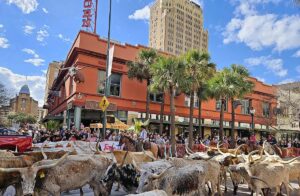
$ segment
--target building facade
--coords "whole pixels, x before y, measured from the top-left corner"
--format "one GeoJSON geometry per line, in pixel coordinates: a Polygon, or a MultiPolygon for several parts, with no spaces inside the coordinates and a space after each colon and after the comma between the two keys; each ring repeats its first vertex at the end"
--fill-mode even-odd
{"type": "MultiPolygon", "coordinates": [[[[46,80],[45,93],[44,102],[46,103],[49,92],[49,89],[51,89],[54,79],[55,80],[57,76],[62,63],[63,62],[54,61],[50,63],[47,70],[46,76],[46,80]]],[[[47,113],[47,110],[44,111],[47,113]]]]}
{"type": "MultiPolygon", "coordinates": [[[[99,107],[99,103],[103,97],[104,89],[107,42],[96,35],[84,31],[80,31],[67,57],[64,67],[76,66],[85,78],[84,82],[80,83],[76,83],[73,79],[69,77],[67,69],[60,71],[55,81],[51,90],[56,91],[60,91],[60,96],[50,95],[47,100],[49,112],[47,119],[59,119],[62,121],[66,117],[69,127],[72,122],[79,128],[81,123],[88,127],[90,123],[102,122],[102,112],[99,107]]],[[[130,61],[134,61],[139,51],[147,48],[143,46],[134,46],[127,44],[121,44],[113,43],[115,48],[112,71],[110,91],[108,112],[114,115],[122,121],[131,124],[134,118],[145,119],[146,97],[146,82],[141,82],[129,79],[127,73],[128,69],[126,64],[130,61]]],[[[255,89],[253,94],[246,96],[245,100],[242,100],[242,105],[236,109],[236,124],[237,133],[242,136],[249,134],[251,119],[249,111],[251,105],[256,111],[254,118],[255,129],[258,131],[267,131],[271,125],[276,124],[276,119],[272,114],[272,109],[276,108],[277,104],[275,88],[258,81],[254,78],[250,78],[255,84],[255,89]]],[[[215,100],[210,100],[202,104],[202,118],[204,133],[209,134],[216,131],[219,126],[220,106],[219,102],[215,100]]],[[[183,132],[187,130],[189,113],[188,100],[184,94],[180,94],[175,98],[176,112],[176,122],[177,132],[183,132]]],[[[159,95],[151,95],[150,111],[151,120],[150,129],[154,131],[158,131],[160,112],[161,100],[159,95]]],[[[164,130],[168,133],[170,126],[170,97],[166,93],[165,98],[164,123],[164,130]]],[[[228,103],[226,109],[224,122],[226,135],[229,135],[231,116],[230,103],[228,103]]],[[[197,120],[198,110],[195,106],[194,115],[195,129],[197,126],[197,120]]]]}
{"type": "Polygon", "coordinates": [[[296,82],[292,83],[284,84],[277,86],[278,90],[277,92],[278,100],[277,124],[277,128],[281,131],[281,135],[283,139],[289,139],[294,140],[299,133],[300,131],[300,82],[296,82]]]}
{"type": "Polygon", "coordinates": [[[167,52],[171,54],[178,55],[183,53],[191,49],[194,49],[206,51],[208,50],[208,31],[203,28],[203,16],[201,7],[197,4],[190,0],[157,0],[150,9],[149,36],[149,46],[156,49],[167,52]]]}
{"type": "Polygon", "coordinates": [[[10,109],[12,113],[23,113],[37,117],[38,117],[38,101],[34,100],[30,95],[30,91],[28,85],[23,85],[25,86],[22,86],[20,91],[18,95],[14,98],[10,100],[10,109]]]}
{"type": "Polygon", "coordinates": [[[9,125],[9,121],[8,116],[10,112],[10,106],[0,106],[0,127],[3,126],[5,127],[9,125]]]}

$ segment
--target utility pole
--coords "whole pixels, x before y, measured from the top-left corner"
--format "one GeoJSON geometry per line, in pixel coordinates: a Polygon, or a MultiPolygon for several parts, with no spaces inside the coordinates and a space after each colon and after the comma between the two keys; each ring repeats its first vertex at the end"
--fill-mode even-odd
{"type": "MultiPolygon", "coordinates": [[[[108,30],[107,47],[107,51],[106,66],[106,70],[105,87],[105,95],[106,97],[110,94],[109,92],[110,90],[109,85],[110,87],[109,82],[108,70],[109,68],[109,59],[110,41],[110,37],[111,19],[111,14],[112,0],[109,0],[109,17],[108,30]]],[[[102,139],[106,138],[105,137],[107,120],[107,112],[105,109],[104,113],[103,122],[103,126],[102,139]]]]}

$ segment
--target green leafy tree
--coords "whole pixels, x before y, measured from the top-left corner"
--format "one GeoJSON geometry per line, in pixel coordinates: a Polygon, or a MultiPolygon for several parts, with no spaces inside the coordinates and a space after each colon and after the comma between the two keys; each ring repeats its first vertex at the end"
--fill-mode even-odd
{"type": "Polygon", "coordinates": [[[186,81],[185,84],[186,85],[183,90],[188,92],[186,93],[190,95],[189,128],[189,147],[192,148],[193,140],[193,132],[194,128],[193,124],[194,108],[194,103],[195,95],[200,88],[204,85],[207,80],[213,76],[216,70],[216,65],[212,63],[210,63],[210,55],[207,53],[202,52],[198,50],[190,50],[190,51],[186,53],[183,57],[185,65],[185,70],[184,77],[186,81]]]}
{"type": "Polygon", "coordinates": [[[136,79],[142,83],[145,79],[147,83],[146,105],[146,120],[150,119],[149,118],[150,108],[149,109],[150,101],[150,94],[149,87],[151,83],[152,75],[150,71],[151,67],[156,61],[158,56],[155,50],[154,49],[151,49],[147,50],[141,50],[138,55],[137,60],[133,62],[130,62],[127,64],[128,68],[128,77],[131,79],[136,79]]]}
{"type": "Polygon", "coordinates": [[[37,121],[36,117],[34,117],[34,116],[22,113],[17,113],[15,114],[11,114],[8,116],[8,120],[9,119],[17,123],[20,123],[21,125],[28,124],[35,124],[37,121]]]}
{"type": "Polygon", "coordinates": [[[176,144],[175,137],[175,99],[176,91],[182,84],[185,80],[182,76],[182,73],[184,73],[185,67],[184,63],[179,59],[172,57],[160,57],[157,61],[151,68],[151,72],[153,76],[151,87],[151,89],[155,90],[159,90],[161,91],[163,89],[167,91],[170,95],[170,100],[171,122],[171,147],[172,153],[174,156],[175,152],[175,142],[176,144]]]}
{"type": "Polygon", "coordinates": [[[253,82],[249,81],[248,77],[249,79],[250,74],[247,68],[241,65],[232,64],[229,70],[231,75],[231,77],[230,84],[234,87],[230,97],[229,98],[231,102],[231,117],[232,119],[230,137],[231,135],[231,147],[234,147],[235,143],[234,133],[235,125],[235,113],[236,103],[235,99],[243,99],[245,95],[251,93],[253,90],[254,86],[255,86],[253,82]]]}
{"type": "Polygon", "coordinates": [[[48,122],[44,123],[44,125],[48,132],[49,131],[55,131],[59,129],[61,125],[62,124],[58,121],[54,120],[49,120],[48,122]]]}

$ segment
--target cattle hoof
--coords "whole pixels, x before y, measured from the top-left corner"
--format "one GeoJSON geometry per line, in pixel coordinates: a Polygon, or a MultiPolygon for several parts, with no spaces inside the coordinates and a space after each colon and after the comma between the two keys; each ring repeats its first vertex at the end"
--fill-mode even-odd
{"type": "Polygon", "coordinates": [[[225,192],[227,192],[227,187],[225,187],[225,192]]]}

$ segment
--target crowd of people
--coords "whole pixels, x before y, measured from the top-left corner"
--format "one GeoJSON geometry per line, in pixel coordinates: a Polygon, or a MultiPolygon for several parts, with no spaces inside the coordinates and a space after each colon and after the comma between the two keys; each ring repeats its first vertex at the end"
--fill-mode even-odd
{"type": "MultiPolygon", "coordinates": [[[[54,142],[61,141],[72,141],[76,140],[96,142],[98,138],[98,135],[96,131],[92,130],[88,127],[81,126],[81,130],[78,130],[73,126],[71,130],[63,129],[53,131],[39,130],[29,131],[19,130],[19,133],[22,134],[26,133],[32,136],[33,140],[33,143],[38,143],[48,141],[54,142]]],[[[258,141],[255,134],[251,134],[250,137],[242,137],[236,136],[234,141],[235,145],[247,144],[250,146],[262,145],[266,139],[270,144],[276,144],[283,148],[288,148],[293,147],[300,148],[300,142],[297,137],[293,140],[281,140],[277,141],[275,137],[271,133],[266,137],[262,137],[258,141]]],[[[161,135],[157,133],[148,133],[150,132],[143,126],[139,134],[131,131],[126,131],[122,133],[127,135],[134,140],[140,140],[153,142],[160,145],[165,144],[170,144],[171,138],[165,133],[161,135]]],[[[202,138],[198,135],[196,135],[193,140],[193,144],[200,144],[202,143],[207,146],[215,146],[220,140],[218,136],[207,136],[204,138],[202,138]]],[[[107,130],[105,140],[114,141],[119,141],[121,136],[121,132],[114,130],[107,130]]],[[[188,144],[189,142],[188,136],[185,134],[177,134],[175,138],[177,144],[188,144]]],[[[223,147],[228,148],[232,142],[232,138],[229,136],[224,136],[222,142],[223,147]]]]}

